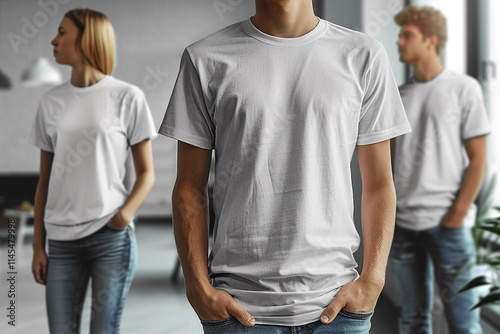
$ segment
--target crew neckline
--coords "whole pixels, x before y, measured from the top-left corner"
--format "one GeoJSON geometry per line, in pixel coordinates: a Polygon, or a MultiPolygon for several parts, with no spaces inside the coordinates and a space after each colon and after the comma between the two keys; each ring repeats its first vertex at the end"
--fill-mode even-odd
{"type": "Polygon", "coordinates": [[[85,87],[80,87],[74,86],[71,82],[71,80],[68,81],[68,85],[69,89],[75,92],[83,93],[84,92],[90,92],[100,88],[106,84],[111,78],[111,76],[109,75],[105,75],[101,80],[97,82],[92,85],[85,87]]]}
{"type": "Polygon", "coordinates": [[[251,17],[241,23],[243,29],[246,34],[264,43],[273,45],[290,46],[294,46],[303,45],[315,40],[325,33],[328,26],[326,21],[318,17],[318,24],[309,32],[301,36],[288,38],[273,36],[263,32],[256,27],[254,25],[251,21],[251,17]]]}
{"type": "Polygon", "coordinates": [[[440,80],[443,78],[448,71],[445,67],[439,74],[438,74],[431,79],[426,81],[418,81],[413,75],[411,79],[412,83],[416,84],[421,85],[431,84],[440,80]]]}

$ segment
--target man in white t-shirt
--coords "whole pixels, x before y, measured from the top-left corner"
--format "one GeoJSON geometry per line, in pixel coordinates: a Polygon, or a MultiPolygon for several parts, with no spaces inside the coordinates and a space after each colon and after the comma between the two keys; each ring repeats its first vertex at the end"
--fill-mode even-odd
{"type": "Polygon", "coordinates": [[[256,0],[256,16],[226,28],[186,48],[182,57],[180,71],[159,133],[178,139],[178,173],[173,195],[174,232],[185,278],[187,297],[202,322],[205,333],[368,333],[372,313],[384,282],[386,264],[394,228],[395,196],[391,172],[389,139],[410,131],[386,52],[381,43],[365,35],[315,17],[311,0],[266,1],[256,0]],[[362,216],[364,248],[364,270],[358,275],[353,254],[358,248],[360,241],[353,222],[353,197],[349,164],[357,146],[363,186],[362,216]],[[212,150],[215,150],[215,181],[213,198],[215,214],[214,243],[209,256],[207,248],[207,184],[212,150]]]}
{"type": "Polygon", "coordinates": [[[409,6],[396,16],[396,21],[401,27],[398,43],[401,61],[413,67],[414,76],[399,89],[413,132],[393,140],[393,167],[397,198],[396,229],[391,257],[394,266],[400,309],[400,333],[431,333],[434,275],[444,307],[437,316],[445,316],[452,333],[481,333],[478,311],[469,311],[477,301],[476,293],[469,291],[461,294],[457,291],[473,278],[474,245],[470,227],[474,224],[476,208],[473,202],[479,190],[485,169],[486,136],[490,131],[482,100],[481,88],[476,79],[445,69],[439,61],[439,55],[446,42],[446,19],[440,12],[428,7],[409,6]]]}

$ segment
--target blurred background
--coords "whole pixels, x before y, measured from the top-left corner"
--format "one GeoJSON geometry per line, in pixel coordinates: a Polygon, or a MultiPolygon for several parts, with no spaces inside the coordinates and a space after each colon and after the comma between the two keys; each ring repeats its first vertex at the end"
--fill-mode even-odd
{"type": "MultiPolygon", "coordinates": [[[[44,93],[55,85],[69,79],[70,68],[54,63],[51,44],[64,13],[73,8],[88,7],[105,13],[113,23],[117,40],[117,66],[113,76],[138,86],[145,92],[157,129],[161,123],[176,77],[182,52],[186,46],[207,35],[229,25],[248,18],[255,13],[254,1],[250,0],[0,0],[0,214],[0,311],[0,333],[48,333],[44,300],[44,287],[35,283],[31,276],[32,205],[38,176],[39,150],[27,143],[39,100],[44,93]],[[7,217],[15,218],[17,255],[16,264],[16,327],[7,325],[8,290],[7,277],[7,217]]],[[[485,184],[488,196],[481,199],[490,206],[499,205],[500,188],[496,187],[496,174],[500,166],[499,112],[500,108],[500,0],[314,0],[315,10],[318,16],[346,27],[364,32],[382,42],[388,51],[396,79],[400,85],[411,75],[410,68],[400,63],[396,43],[399,31],[392,17],[407,4],[429,5],[441,10],[448,20],[449,41],[442,56],[445,67],[473,76],[481,82],[493,132],[490,136],[488,157],[489,169],[485,184]]],[[[122,333],[201,333],[199,322],[184,297],[182,274],[176,270],[177,260],[171,227],[171,196],[176,170],[176,142],[160,135],[153,143],[156,177],[156,184],[138,214],[136,228],[139,252],[139,267],[125,308],[122,324],[122,333]]],[[[393,284],[389,267],[387,284],[374,317],[372,333],[396,334],[396,311],[393,284]]],[[[485,333],[500,333],[500,309],[494,305],[482,308],[482,323],[485,333]]],[[[433,313],[435,333],[447,334],[442,305],[437,297],[433,313]]],[[[356,207],[355,218],[359,227],[360,179],[355,158],[352,165],[356,207]]],[[[86,333],[91,312],[88,300],[82,322],[86,333]]],[[[362,248],[357,254],[361,264],[362,248]]]]}

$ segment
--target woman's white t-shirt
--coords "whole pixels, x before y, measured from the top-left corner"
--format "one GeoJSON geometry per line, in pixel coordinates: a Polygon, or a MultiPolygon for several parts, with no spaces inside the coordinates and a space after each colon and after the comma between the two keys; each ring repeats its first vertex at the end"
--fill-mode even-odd
{"type": "Polygon", "coordinates": [[[107,75],[95,85],[81,88],[73,86],[69,81],[48,91],[40,102],[33,128],[28,141],[43,150],[54,153],[44,219],[47,237],[56,240],[73,240],[87,236],[101,228],[122,206],[129,194],[124,181],[126,173],[126,161],[130,151],[128,148],[146,139],[156,138],[155,128],[145,96],[139,88],[107,75]]]}

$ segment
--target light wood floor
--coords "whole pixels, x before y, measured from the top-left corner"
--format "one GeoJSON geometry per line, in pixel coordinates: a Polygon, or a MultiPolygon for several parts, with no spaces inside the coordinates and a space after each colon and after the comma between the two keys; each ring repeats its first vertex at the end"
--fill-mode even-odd
{"type": "MultiPolygon", "coordinates": [[[[182,278],[176,285],[170,281],[170,276],[175,264],[176,255],[171,226],[166,224],[138,222],[136,230],[139,253],[138,268],[134,279],[123,315],[121,333],[126,334],[200,334],[202,330],[196,315],[192,310],[185,297],[182,284],[182,278]]],[[[35,283],[32,277],[30,265],[32,253],[30,244],[31,240],[26,240],[21,250],[21,257],[18,262],[16,313],[17,318],[15,327],[7,325],[8,288],[6,280],[7,264],[5,240],[0,243],[0,266],[2,275],[0,277],[0,334],[47,334],[48,330],[44,302],[44,287],[35,283]]],[[[386,299],[381,299],[378,306],[372,322],[372,334],[396,334],[396,319],[393,307],[386,299]]],[[[90,303],[87,299],[82,322],[82,333],[89,333],[90,303]]]]}

